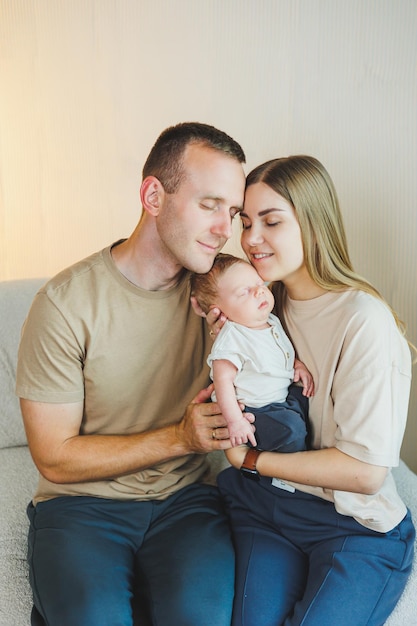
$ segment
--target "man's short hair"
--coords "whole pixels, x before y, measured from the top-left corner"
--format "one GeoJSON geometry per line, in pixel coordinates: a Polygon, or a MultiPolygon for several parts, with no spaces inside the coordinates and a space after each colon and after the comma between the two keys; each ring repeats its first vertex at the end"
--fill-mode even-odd
{"type": "Polygon", "coordinates": [[[196,122],[184,122],[168,128],[161,133],[151,150],[142,171],[143,178],[154,175],[161,183],[167,193],[175,193],[181,184],[183,176],[183,158],[186,147],[192,144],[199,144],[220,151],[241,163],[245,163],[245,155],[240,145],[227,134],[210,125],[196,122]]]}

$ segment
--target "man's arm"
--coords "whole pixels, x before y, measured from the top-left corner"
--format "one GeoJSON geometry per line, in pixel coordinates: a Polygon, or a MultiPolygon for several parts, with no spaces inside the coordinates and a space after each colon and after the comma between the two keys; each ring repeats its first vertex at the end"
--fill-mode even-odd
{"type": "Polygon", "coordinates": [[[230,447],[226,423],[217,404],[207,402],[212,391],[211,386],[199,393],[187,407],[183,419],[179,423],[143,433],[124,435],[80,435],[83,407],[83,402],[59,404],[37,402],[21,399],[21,409],[30,450],[34,461],[40,473],[48,480],[55,483],[69,483],[104,480],[136,472],[164,461],[193,453],[202,454],[214,450],[224,450],[230,447]],[[211,435],[216,428],[216,439],[211,435]]]}

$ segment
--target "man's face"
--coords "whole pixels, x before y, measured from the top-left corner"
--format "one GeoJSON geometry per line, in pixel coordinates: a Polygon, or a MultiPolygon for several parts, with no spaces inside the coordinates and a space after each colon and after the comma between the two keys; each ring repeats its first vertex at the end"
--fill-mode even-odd
{"type": "Polygon", "coordinates": [[[177,192],[173,194],[165,194],[162,208],[157,219],[158,234],[168,253],[178,265],[198,273],[206,273],[211,267],[215,257],[232,234],[232,219],[242,208],[244,193],[245,177],[242,165],[235,159],[219,151],[196,144],[192,144],[186,148],[183,162],[184,178],[177,192]]]}

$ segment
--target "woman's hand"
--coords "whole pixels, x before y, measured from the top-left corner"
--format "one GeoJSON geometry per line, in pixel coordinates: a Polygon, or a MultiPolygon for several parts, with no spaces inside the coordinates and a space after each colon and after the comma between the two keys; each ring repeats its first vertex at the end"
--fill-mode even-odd
{"type": "Polygon", "coordinates": [[[202,317],[205,317],[209,328],[209,333],[213,340],[214,340],[220,331],[224,324],[227,318],[220,310],[218,307],[213,307],[207,314],[202,310],[195,297],[191,295],[191,303],[194,310],[196,314],[202,317]]]}
{"type": "Polygon", "coordinates": [[[212,338],[215,339],[219,333],[227,319],[225,315],[221,312],[219,308],[213,307],[206,316],[207,323],[209,327],[209,333],[212,338]]]}

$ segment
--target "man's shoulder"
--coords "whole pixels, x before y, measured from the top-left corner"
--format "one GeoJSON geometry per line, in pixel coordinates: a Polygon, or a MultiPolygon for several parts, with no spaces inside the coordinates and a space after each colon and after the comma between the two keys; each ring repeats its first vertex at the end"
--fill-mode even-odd
{"type": "Polygon", "coordinates": [[[52,299],[59,298],[61,294],[65,294],[74,289],[79,292],[85,289],[91,289],[94,284],[97,284],[100,275],[105,276],[106,272],[103,271],[106,265],[106,256],[110,254],[110,246],[100,251],[96,252],[66,268],[58,273],[45,284],[41,291],[46,294],[52,299]]]}

